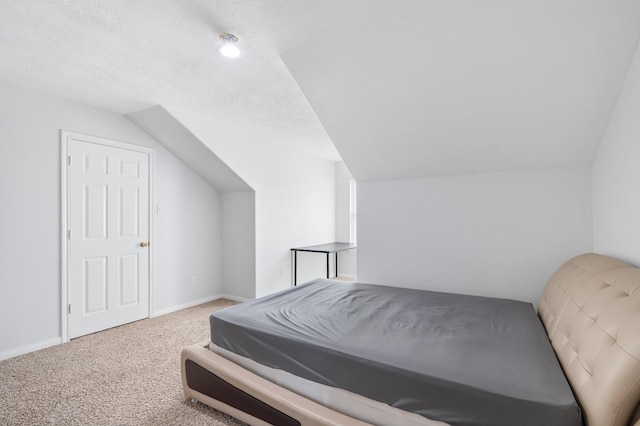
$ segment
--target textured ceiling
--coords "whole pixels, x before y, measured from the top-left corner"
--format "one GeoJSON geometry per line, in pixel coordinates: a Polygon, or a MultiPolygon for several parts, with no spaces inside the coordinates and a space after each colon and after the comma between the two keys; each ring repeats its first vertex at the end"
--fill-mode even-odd
{"type": "Polygon", "coordinates": [[[611,114],[640,35],[640,1],[636,0],[236,0],[74,0],[0,0],[0,79],[126,114],[155,104],[248,129],[270,143],[281,143],[338,161],[333,143],[358,181],[407,178],[524,169],[589,165],[611,114]],[[216,54],[217,34],[224,31],[238,35],[246,55],[232,62],[216,54]]]}
{"type": "Polygon", "coordinates": [[[177,110],[185,110],[210,120],[250,128],[267,142],[281,143],[336,161],[340,158],[319,121],[281,60],[270,36],[270,17],[287,9],[286,2],[182,0],[177,1],[139,0],[0,0],[0,79],[124,114],[155,105],[162,105],[177,110]],[[225,59],[216,52],[220,32],[232,32],[238,36],[246,54],[239,60],[225,59]]]}

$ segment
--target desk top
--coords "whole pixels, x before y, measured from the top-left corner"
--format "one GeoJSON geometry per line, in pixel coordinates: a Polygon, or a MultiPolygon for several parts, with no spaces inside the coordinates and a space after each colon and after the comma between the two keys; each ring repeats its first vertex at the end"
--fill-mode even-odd
{"type": "Polygon", "coordinates": [[[293,251],[317,252],[322,253],[332,253],[354,249],[356,248],[356,245],[351,243],[337,242],[332,242],[332,243],[303,247],[295,248],[291,248],[292,252],[293,251]]]}

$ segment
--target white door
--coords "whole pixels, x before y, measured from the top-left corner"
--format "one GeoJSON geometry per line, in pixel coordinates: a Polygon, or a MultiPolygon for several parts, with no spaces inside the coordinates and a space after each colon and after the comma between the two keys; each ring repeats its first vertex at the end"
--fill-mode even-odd
{"type": "Polygon", "coordinates": [[[69,339],[144,318],[149,317],[149,264],[150,260],[149,237],[149,185],[150,153],[95,143],[97,138],[85,138],[68,136],[67,189],[68,238],[67,247],[68,301],[67,322],[69,339]]]}

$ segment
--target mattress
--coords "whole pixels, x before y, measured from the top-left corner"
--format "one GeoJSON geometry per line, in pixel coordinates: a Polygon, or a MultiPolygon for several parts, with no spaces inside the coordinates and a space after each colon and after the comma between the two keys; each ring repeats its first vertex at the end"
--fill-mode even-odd
{"type": "Polygon", "coordinates": [[[511,300],[423,291],[357,283],[348,283],[319,279],[303,285],[214,313],[210,316],[212,344],[272,368],[280,369],[314,382],[350,391],[397,408],[454,425],[582,425],[580,411],[539,320],[531,304],[511,300]]]}
{"type": "Polygon", "coordinates": [[[446,423],[428,419],[417,414],[395,408],[388,405],[342,389],[325,385],[305,379],[280,369],[274,369],[219,347],[209,342],[208,349],[239,366],[267,380],[272,383],[339,413],[343,414],[353,419],[357,419],[370,425],[385,426],[450,426],[446,423]]]}

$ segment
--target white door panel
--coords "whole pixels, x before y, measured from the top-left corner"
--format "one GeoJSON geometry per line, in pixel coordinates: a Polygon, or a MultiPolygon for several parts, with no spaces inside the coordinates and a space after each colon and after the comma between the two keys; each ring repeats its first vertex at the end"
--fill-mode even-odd
{"type": "Polygon", "coordinates": [[[78,138],[69,137],[67,149],[70,158],[67,174],[67,207],[69,236],[68,243],[68,300],[70,307],[67,323],[69,339],[144,318],[149,317],[149,275],[150,247],[140,245],[149,241],[149,183],[150,157],[149,153],[91,142],[78,138]]]}

